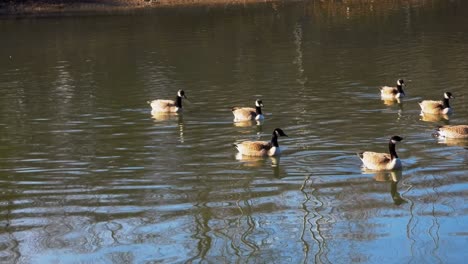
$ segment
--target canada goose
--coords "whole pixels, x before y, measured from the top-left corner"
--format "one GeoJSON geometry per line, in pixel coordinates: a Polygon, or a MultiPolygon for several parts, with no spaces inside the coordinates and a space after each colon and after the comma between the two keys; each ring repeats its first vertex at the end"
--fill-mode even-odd
{"type": "Polygon", "coordinates": [[[449,114],[453,111],[449,104],[449,99],[454,98],[450,92],[445,92],[444,95],[444,99],[441,101],[425,100],[419,103],[422,113],[433,114],[449,114]]]}
{"type": "Polygon", "coordinates": [[[463,139],[468,139],[468,125],[444,125],[446,126],[441,126],[437,128],[435,133],[434,134],[436,137],[441,138],[463,139]]]}
{"type": "Polygon", "coordinates": [[[381,97],[385,99],[394,99],[401,98],[405,96],[405,92],[403,91],[404,81],[403,79],[398,79],[397,81],[397,85],[396,87],[384,86],[380,88],[381,93],[381,97]]]}
{"type": "Polygon", "coordinates": [[[258,99],[255,102],[255,108],[247,107],[233,107],[232,110],[234,117],[234,122],[239,122],[251,120],[256,120],[260,121],[264,119],[261,108],[263,105],[262,100],[258,99]]]}
{"type": "Polygon", "coordinates": [[[392,136],[389,141],[389,153],[380,153],[367,151],[358,154],[363,163],[364,167],[368,169],[373,170],[379,171],[386,170],[401,169],[402,165],[400,160],[396,152],[395,147],[396,143],[404,139],[398,136],[392,136]]]}
{"type": "Polygon", "coordinates": [[[270,142],[264,141],[246,141],[239,143],[234,144],[238,150],[240,154],[248,156],[270,156],[279,155],[281,152],[278,142],[278,136],[287,136],[281,128],[276,128],[272,134],[272,138],[270,142]]]}
{"type": "Polygon", "coordinates": [[[151,105],[152,109],[152,113],[158,112],[173,113],[177,113],[182,111],[182,97],[183,97],[187,99],[183,90],[179,90],[177,93],[177,97],[175,101],[171,100],[163,100],[159,99],[147,102],[151,105]]]}

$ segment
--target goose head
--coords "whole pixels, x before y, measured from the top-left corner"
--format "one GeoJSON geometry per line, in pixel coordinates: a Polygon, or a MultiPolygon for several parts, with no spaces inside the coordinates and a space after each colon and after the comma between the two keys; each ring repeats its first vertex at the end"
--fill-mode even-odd
{"type": "Polygon", "coordinates": [[[276,128],[273,133],[274,135],[279,136],[284,136],[288,137],[284,132],[282,129],[278,128],[276,128]]]}
{"type": "Polygon", "coordinates": [[[185,96],[185,92],[183,90],[179,90],[177,93],[177,96],[182,98],[183,96],[186,100],[188,98],[185,96]]]}
{"type": "Polygon", "coordinates": [[[255,106],[258,107],[263,107],[263,105],[262,100],[258,99],[255,101],[255,106]]]}
{"type": "Polygon", "coordinates": [[[390,140],[392,142],[390,143],[397,144],[395,143],[399,142],[403,140],[403,138],[399,136],[392,136],[390,140]]]}

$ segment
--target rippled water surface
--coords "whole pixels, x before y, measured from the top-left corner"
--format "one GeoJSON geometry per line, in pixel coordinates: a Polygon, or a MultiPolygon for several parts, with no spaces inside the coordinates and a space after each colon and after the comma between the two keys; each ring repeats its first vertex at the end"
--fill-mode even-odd
{"type": "Polygon", "coordinates": [[[464,1],[384,1],[376,4],[330,4],[312,1],[235,7],[206,7],[162,9],[144,13],[31,18],[1,18],[0,83],[0,262],[5,263],[393,263],[461,263],[467,258],[468,232],[468,141],[440,142],[430,136],[434,128],[443,124],[468,124],[468,8],[464,1]],[[363,171],[356,153],[365,150],[386,152],[388,139],[394,134],[405,138],[396,148],[404,167],[402,171],[379,173],[363,171]],[[244,140],[269,140],[275,127],[281,127],[289,136],[278,139],[284,150],[280,158],[240,158],[232,144],[244,140]],[[448,120],[420,116],[418,102],[423,99],[441,99],[443,91],[451,91],[456,98],[450,102],[455,111],[448,120]],[[190,101],[184,101],[184,114],[152,116],[147,101],[158,98],[174,99],[178,89],[184,89],[190,101]],[[262,124],[234,124],[230,108],[235,105],[252,106],[257,97],[263,100],[266,119],[262,124]],[[399,103],[381,101],[378,86],[394,84],[399,77],[405,79],[407,97],[399,103]]]}

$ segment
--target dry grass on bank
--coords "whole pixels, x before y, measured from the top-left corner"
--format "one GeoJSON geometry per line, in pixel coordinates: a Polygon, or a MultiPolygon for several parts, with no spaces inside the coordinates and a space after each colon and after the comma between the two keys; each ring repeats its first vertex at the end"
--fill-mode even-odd
{"type": "Polygon", "coordinates": [[[85,12],[102,11],[106,12],[144,9],[145,8],[154,8],[167,6],[220,5],[231,5],[273,2],[282,0],[74,0],[11,0],[0,3],[0,15],[46,14],[48,13],[85,12]]]}

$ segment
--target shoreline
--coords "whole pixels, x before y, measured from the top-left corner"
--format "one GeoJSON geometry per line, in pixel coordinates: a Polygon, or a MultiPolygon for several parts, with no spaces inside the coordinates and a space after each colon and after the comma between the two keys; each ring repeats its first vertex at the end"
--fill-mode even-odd
{"type": "Polygon", "coordinates": [[[283,0],[79,0],[75,1],[53,0],[41,0],[37,1],[31,0],[18,0],[0,4],[0,16],[14,17],[17,16],[36,16],[59,15],[87,13],[127,12],[166,7],[202,6],[229,6],[266,3],[279,2],[283,0]]]}

